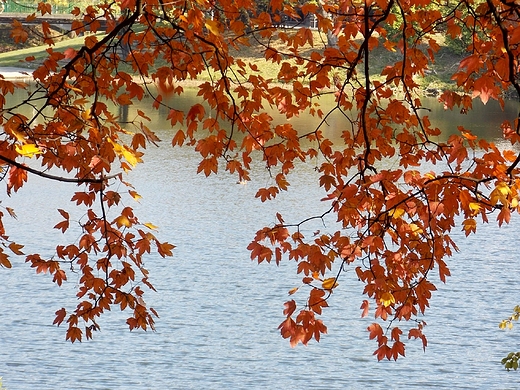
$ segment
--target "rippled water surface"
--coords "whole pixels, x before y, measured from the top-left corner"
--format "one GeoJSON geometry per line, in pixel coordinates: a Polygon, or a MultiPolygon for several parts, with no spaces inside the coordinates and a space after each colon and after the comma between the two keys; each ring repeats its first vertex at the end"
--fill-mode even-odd
{"type": "MultiPolygon", "coordinates": [[[[123,315],[115,311],[100,318],[102,330],[90,341],[72,345],[64,340],[65,328],[52,326],[54,311],[65,305],[74,306],[74,276],[60,289],[45,275],[35,276],[20,257],[10,270],[0,269],[0,374],[8,390],[61,389],[399,389],[405,388],[510,389],[520,388],[520,373],[506,372],[499,361],[509,350],[518,349],[518,329],[508,332],[498,330],[498,322],[510,314],[513,306],[519,302],[519,281],[518,220],[500,229],[492,225],[479,228],[478,236],[458,241],[461,251],[448,261],[453,275],[435,294],[425,318],[429,346],[424,353],[419,342],[409,342],[406,357],[394,362],[377,362],[372,355],[375,345],[364,331],[372,320],[359,318],[362,286],[357,282],[353,270],[346,273],[323,316],[330,332],[320,342],[293,349],[281,338],[277,329],[288,290],[298,285],[301,279],[294,273],[294,264],[285,263],[280,266],[251,263],[246,247],[257,229],[274,221],[274,211],[282,211],[287,220],[322,212],[326,207],[318,201],[322,194],[313,185],[316,178],[312,165],[301,166],[291,178],[291,191],[273,203],[263,204],[254,199],[255,187],[269,183],[269,177],[260,169],[255,172],[251,183],[244,185],[235,184],[235,178],[222,174],[207,179],[194,175],[197,159],[188,149],[161,148],[152,151],[146,162],[130,177],[143,198],[140,204],[127,203],[137,209],[143,222],[150,221],[159,226],[160,237],[176,245],[174,259],[149,256],[147,264],[158,293],[147,292],[148,301],[160,314],[156,332],[128,332],[123,315]]],[[[49,255],[60,236],[49,229],[61,219],[55,207],[64,207],[75,188],[67,185],[43,183],[32,176],[28,185],[16,198],[2,198],[2,205],[16,208],[19,223],[13,224],[12,238],[26,244],[26,252],[37,251],[49,255]]],[[[319,224],[308,226],[309,230],[323,228],[319,224]]]]}

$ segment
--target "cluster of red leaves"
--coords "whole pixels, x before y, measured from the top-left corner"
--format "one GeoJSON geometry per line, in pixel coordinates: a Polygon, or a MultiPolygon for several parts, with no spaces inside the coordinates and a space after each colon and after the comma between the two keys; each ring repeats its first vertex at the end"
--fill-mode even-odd
{"type": "MultiPolygon", "coordinates": [[[[86,210],[87,220],[80,223],[82,234],[77,243],[57,247],[54,259],[44,260],[37,253],[26,258],[38,272],[49,272],[60,285],[67,277],[60,263],[81,272],[77,309],[57,311],[56,323],[69,322],[68,340],[82,339],[79,320],[84,320],[87,338],[97,328],[96,317],[113,305],[134,311],[128,321],[130,329],[153,327],[153,309],[146,308],[139,283],[150,286],[142,258],[154,248],[162,256],[171,256],[172,245],[161,242],[138,221],[131,208],[122,206],[120,193],[111,189],[111,182],[127,184],[133,197],[139,197],[122,176],[141,160],[142,148],[159,140],[147,126],[148,117],[142,111],[124,130],[107,102],[126,105],[148,93],[154,97],[153,109],[166,108],[174,131],[173,146],[190,145],[202,155],[198,172],[210,175],[223,168],[247,181],[253,158],[262,159],[273,178],[272,185],[258,190],[257,197],[264,202],[289,189],[288,175],[299,161],[314,161],[328,202],[340,228],[308,238],[300,230],[305,221],[287,224],[280,214],[276,225],[260,229],[249,246],[252,259],[262,262],[293,260],[308,292],[299,306],[295,300],[287,301],[280,333],[294,345],[320,339],[326,328],[319,316],[346,269],[353,268],[364,285],[363,317],[373,313],[377,322],[368,327],[369,337],[377,342],[376,357],[394,359],[406,353],[400,324],[409,323],[408,337],[427,343],[420,318],[427,308],[435,287],[432,269],[443,283],[450,272],[445,261],[457,248],[450,236],[461,214],[466,235],[476,231],[478,217],[485,223],[490,212],[498,210],[498,223],[508,222],[511,212],[519,211],[519,154],[473,136],[468,128],[445,139],[424,113],[417,79],[424,76],[438,53],[437,34],[455,38],[469,33],[468,54],[453,77],[459,91],[442,93],[440,100],[449,109],[470,110],[473,98],[501,100],[501,91],[511,87],[520,94],[517,59],[519,54],[518,4],[493,0],[440,5],[427,0],[367,0],[361,3],[350,0],[309,2],[271,1],[267,13],[250,0],[215,3],[207,1],[119,0],[72,11],[77,18],[71,28],[78,33],[98,31],[106,23],[106,35],[87,35],[83,48],[62,53],[49,48],[47,58],[33,74],[39,91],[22,103],[37,106],[32,100],[44,98],[44,106],[29,119],[6,105],[5,96],[24,86],[0,79],[1,136],[0,157],[8,171],[7,190],[15,192],[25,184],[29,169],[22,160],[33,155],[41,164],[41,173],[54,166],[70,174],[67,180],[84,185],[71,199],[86,210]],[[273,119],[263,108],[273,106],[287,119],[301,114],[317,116],[325,124],[332,113],[341,113],[351,125],[342,131],[341,142],[334,143],[321,125],[309,133],[273,119]],[[165,95],[183,93],[182,81],[199,79],[205,72],[211,79],[198,85],[200,101],[185,112],[166,104],[165,95]],[[266,79],[258,66],[240,57],[240,49],[254,43],[262,50],[265,60],[280,68],[276,80],[266,79]],[[317,33],[307,28],[277,29],[283,15],[298,20],[302,15],[316,18],[317,33]],[[375,49],[395,52],[399,58],[374,75],[370,66],[375,49]],[[336,104],[322,107],[320,97],[333,94],[336,104]],[[317,37],[330,43],[319,47],[317,37]]],[[[501,124],[505,139],[513,145],[520,140],[519,122],[501,124]]],[[[13,39],[25,40],[22,24],[13,23],[13,39]]],[[[68,212],[59,210],[64,219],[55,228],[65,231],[70,227],[68,212]]],[[[6,267],[9,261],[2,254],[0,263],[6,267]]]]}

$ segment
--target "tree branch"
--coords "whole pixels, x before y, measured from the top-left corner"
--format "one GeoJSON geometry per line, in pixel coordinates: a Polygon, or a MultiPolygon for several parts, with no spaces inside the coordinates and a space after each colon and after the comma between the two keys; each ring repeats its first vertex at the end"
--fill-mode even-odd
{"type": "Polygon", "coordinates": [[[8,164],[24,170],[31,173],[44,178],[57,181],[64,182],[80,184],[87,183],[95,183],[100,184],[104,182],[105,180],[116,177],[118,174],[103,177],[98,179],[94,178],[69,178],[48,174],[44,172],[39,171],[17,162],[4,156],[0,155],[0,159],[8,164]]]}

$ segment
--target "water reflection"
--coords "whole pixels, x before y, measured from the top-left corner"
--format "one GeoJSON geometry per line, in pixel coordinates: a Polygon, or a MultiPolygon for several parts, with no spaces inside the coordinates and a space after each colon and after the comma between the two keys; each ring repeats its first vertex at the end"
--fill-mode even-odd
{"type": "MultiPolygon", "coordinates": [[[[509,120],[512,124],[518,115],[518,102],[510,100],[505,102],[503,111],[497,101],[491,100],[485,105],[478,99],[473,100],[473,109],[466,114],[462,114],[459,110],[445,110],[436,98],[424,97],[422,101],[424,109],[422,114],[428,116],[433,126],[443,130],[440,140],[444,140],[452,134],[459,134],[457,127],[462,126],[470,130],[476,135],[489,140],[498,141],[503,137],[500,127],[503,121],[509,120]]],[[[119,107],[109,104],[109,109],[119,113],[120,119],[123,123],[130,121],[137,117],[137,110],[144,112],[151,119],[150,126],[156,129],[172,129],[171,125],[168,119],[169,109],[161,104],[158,109],[152,109],[153,99],[148,95],[141,101],[135,101],[132,105],[119,107]]],[[[321,126],[322,131],[337,145],[342,144],[341,133],[345,130],[351,130],[351,123],[339,111],[333,113],[321,126]]],[[[165,104],[186,112],[195,104],[205,104],[202,98],[197,95],[197,89],[187,88],[182,96],[175,95],[165,98],[165,104]]],[[[308,133],[320,125],[321,119],[312,116],[301,114],[300,116],[292,117],[289,121],[300,134],[308,133]]],[[[279,113],[275,107],[266,107],[266,112],[274,118],[277,123],[284,123],[287,119],[279,113]]],[[[320,100],[324,111],[335,106],[333,95],[324,95],[320,100]]],[[[18,103],[27,97],[27,92],[16,90],[12,100],[18,103]]],[[[34,114],[32,107],[20,107],[20,113],[29,116],[34,114]]],[[[207,114],[211,116],[212,112],[208,109],[207,114]]]]}

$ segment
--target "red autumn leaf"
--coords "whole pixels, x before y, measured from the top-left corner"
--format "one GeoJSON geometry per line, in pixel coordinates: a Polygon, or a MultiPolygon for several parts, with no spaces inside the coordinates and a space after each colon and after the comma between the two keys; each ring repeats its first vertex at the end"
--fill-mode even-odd
{"type": "Polygon", "coordinates": [[[9,257],[0,247],[0,266],[6,268],[12,268],[12,265],[9,259],[9,257]]]}
{"type": "Polygon", "coordinates": [[[66,333],[66,340],[70,340],[73,344],[76,341],[81,341],[82,339],[82,333],[81,329],[75,326],[70,326],[66,333]]]}
{"type": "Polygon", "coordinates": [[[28,34],[25,30],[22,24],[17,20],[13,20],[12,25],[11,34],[10,34],[13,39],[15,43],[24,43],[28,38],[28,34]]]}
{"type": "Polygon", "coordinates": [[[28,175],[25,169],[14,166],[12,166],[9,171],[9,174],[7,186],[8,193],[10,193],[11,189],[16,192],[23,186],[26,181],[27,183],[28,175]]]}
{"type": "Polygon", "coordinates": [[[285,306],[284,312],[283,310],[284,315],[288,316],[288,317],[292,315],[296,309],[296,304],[294,300],[290,300],[292,301],[288,301],[284,304],[285,306]]]}
{"type": "Polygon", "coordinates": [[[54,325],[58,325],[59,326],[64,320],[66,315],[66,311],[65,308],[62,308],[55,312],[55,314],[56,316],[53,322],[54,325]]]}
{"type": "Polygon", "coordinates": [[[362,304],[360,308],[361,309],[363,310],[361,316],[362,317],[366,317],[368,315],[369,309],[369,304],[368,300],[363,300],[362,304]]]}
{"type": "Polygon", "coordinates": [[[313,288],[310,293],[308,304],[309,308],[317,314],[322,314],[322,308],[328,307],[328,304],[325,298],[325,291],[324,291],[320,289],[313,288]]]}

